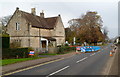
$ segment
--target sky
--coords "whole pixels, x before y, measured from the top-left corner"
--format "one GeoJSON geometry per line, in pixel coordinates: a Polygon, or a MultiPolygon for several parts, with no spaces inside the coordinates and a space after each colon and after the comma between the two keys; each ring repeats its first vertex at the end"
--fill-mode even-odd
{"type": "Polygon", "coordinates": [[[103,27],[107,27],[107,28],[109,32],[108,36],[111,38],[113,38],[117,36],[118,34],[118,0],[66,0],[68,1],[60,0],[0,0],[0,10],[2,10],[2,12],[0,12],[0,17],[11,15],[13,14],[16,9],[16,7],[19,7],[19,9],[27,12],[31,13],[31,8],[36,8],[36,13],[38,16],[43,9],[44,11],[45,17],[51,17],[58,16],[58,14],[60,14],[65,28],[69,26],[68,21],[71,19],[79,18],[80,16],[84,14],[88,11],[94,11],[98,12],[98,14],[102,17],[103,23],[103,27]]]}

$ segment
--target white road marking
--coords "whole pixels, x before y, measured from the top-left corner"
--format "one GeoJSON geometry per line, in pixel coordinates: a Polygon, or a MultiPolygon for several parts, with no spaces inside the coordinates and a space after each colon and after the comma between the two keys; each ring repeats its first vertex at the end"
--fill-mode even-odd
{"type": "Polygon", "coordinates": [[[52,73],[45,77],[48,77],[55,74],[68,68],[69,67],[71,66],[67,66],[57,71],[52,73]]]}
{"type": "Polygon", "coordinates": [[[88,58],[89,57],[86,57],[82,59],[77,61],[76,63],[78,63],[88,58]]]}

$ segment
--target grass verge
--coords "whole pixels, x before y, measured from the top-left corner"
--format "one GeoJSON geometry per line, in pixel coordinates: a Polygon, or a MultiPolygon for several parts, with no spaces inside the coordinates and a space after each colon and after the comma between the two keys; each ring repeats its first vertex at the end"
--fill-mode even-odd
{"type": "Polygon", "coordinates": [[[41,57],[35,57],[31,58],[26,58],[14,59],[8,59],[0,60],[0,62],[3,62],[1,63],[0,64],[0,66],[2,66],[15,63],[21,62],[25,61],[38,59],[43,58],[41,57]]]}
{"type": "MultiPolygon", "coordinates": [[[[44,57],[33,57],[31,58],[26,58],[14,59],[6,59],[0,60],[0,66],[9,65],[7,64],[12,64],[25,61],[38,59],[42,58],[44,57]]],[[[57,55],[61,55],[66,54],[71,52],[65,52],[63,53],[58,53],[60,54],[54,53],[44,53],[39,55],[53,55],[53,56],[57,55]]]]}

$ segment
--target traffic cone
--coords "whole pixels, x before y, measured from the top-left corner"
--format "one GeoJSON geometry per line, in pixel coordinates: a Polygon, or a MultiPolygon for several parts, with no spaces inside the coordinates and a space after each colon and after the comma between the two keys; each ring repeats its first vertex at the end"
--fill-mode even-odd
{"type": "Polygon", "coordinates": [[[110,56],[114,56],[112,54],[112,51],[110,51],[110,56]]]}

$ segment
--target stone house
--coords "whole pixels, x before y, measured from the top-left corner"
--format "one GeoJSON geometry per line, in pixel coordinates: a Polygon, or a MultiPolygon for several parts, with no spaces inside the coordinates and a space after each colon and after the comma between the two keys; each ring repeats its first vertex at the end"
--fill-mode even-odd
{"type": "Polygon", "coordinates": [[[59,45],[63,45],[65,41],[65,32],[63,23],[60,15],[56,16],[57,17],[52,17],[46,18],[44,17],[44,13],[42,12],[41,11],[40,16],[36,15],[36,11],[35,8],[33,8],[31,9],[31,13],[29,13],[19,10],[18,6],[16,9],[16,10],[9,21],[7,25],[7,32],[10,36],[10,43],[15,42],[13,41],[18,42],[20,43],[20,47],[25,47],[40,48],[44,48],[48,50],[49,47],[55,47],[59,45]]]}

